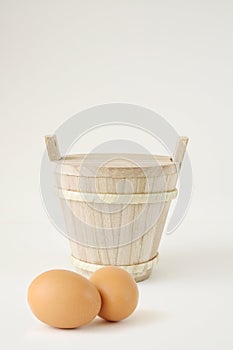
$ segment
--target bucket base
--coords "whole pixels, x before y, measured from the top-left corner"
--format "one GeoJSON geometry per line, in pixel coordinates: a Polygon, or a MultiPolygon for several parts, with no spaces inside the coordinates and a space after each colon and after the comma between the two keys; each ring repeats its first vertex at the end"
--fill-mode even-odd
{"type": "MultiPolygon", "coordinates": [[[[158,252],[157,255],[149,261],[137,264],[131,265],[115,265],[125,270],[130,273],[137,283],[138,282],[145,280],[150,277],[154,264],[155,266],[158,262],[158,252]]],[[[109,266],[111,265],[102,265],[90,263],[83,261],[78,259],[73,256],[71,256],[71,262],[77,272],[86,277],[89,278],[94,272],[103,267],[109,266]]]]}

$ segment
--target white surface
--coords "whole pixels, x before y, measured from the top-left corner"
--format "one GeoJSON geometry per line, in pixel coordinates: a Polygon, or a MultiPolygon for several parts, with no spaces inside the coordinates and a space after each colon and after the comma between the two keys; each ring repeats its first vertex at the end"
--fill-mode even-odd
{"type": "Polygon", "coordinates": [[[172,1],[91,0],[54,1],[11,1],[0,2],[1,40],[1,103],[0,107],[1,129],[0,217],[1,239],[1,336],[0,341],[6,349],[20,348],[25,349],[118,349],[127,344],[136,349],[218,349],[222,347],[227,350],[233,347],[232,330],[232,267],[233,263],[232,240],[232,121],[233,107],[232,102],[233,72],[232,65],[233,43],[232,1],[172,1]],[[189,153],[192,163],[195,186],[191,209],[183,224],[173,235],[164,237],[160,251],[161,260],[158,269],[149,280],[139,285],[141,294],[140,306],[133,316],[124,322],[116,324],[108,324],[97,320],[88,327],[72,331],[58,331],[42,325],[31,315],[26,302],[26,289],[31,279],[40,272],[54,267],[69,268],[69,248],[65,239],[59,235],[49,222],[43,210],[39,190],[39,177],[40,163],[44,147],[43,136],[54,131],[62,122],[82,109],[107,102],[124,102],[137,104],[153,109],[167,119],[179,133],[190,136],[189,153]]]}
{"type": "Polygon", "coordinates": [[[86,327],[69,331],[52,329],[42,324],[33,317],[26,302],[26,293],[29,282],[39,273],[50,268],[70,268],[68,242],[53,229],[50,224],[11,224],[1,225],[1,231],[7,236],[5,244],[7,249],[3,253],[1,265],[1,341],[7,349],[19,348],[26,349],[72,349],[76,348],[87,349],[120,349],[124,344],[131,345],[135,349],[151,349],[152,347],[162,349],[217,349],[221,347],[231,350],[233,345],[232,322],[233,305],[232,300],[233,287],[232,278],[233,257],[232,252],[232,228],[229,221],[223,224],[223,220],[192,220],[189,215],[184,223],[176,233],[170,236],[165,236],[160,250],[160,261],[158,267],[150,279],[139,284],[140,294],[140,305],[134,314],[125,321],[118,323],[107,323],[98,319],[86,327]]]}

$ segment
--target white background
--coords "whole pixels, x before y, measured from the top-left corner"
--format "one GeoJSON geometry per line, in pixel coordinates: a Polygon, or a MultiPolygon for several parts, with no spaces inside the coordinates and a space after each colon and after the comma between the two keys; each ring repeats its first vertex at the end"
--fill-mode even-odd
{"type": "Polygon", "coordinates": [[[232,279],[233,254],[232,247],[232,147],[233,37],[233,1],[189,1],[81,0],[66,1],[2,0],[0,4],[1,42],[0,52],[1,88],[1,104],[0,108],[1,136],[0,226],[1,230],[1,341],[5,349],[21,348],[26,349],[109,349],[117,349],[129,346],[135,349],[220,349],[233,349],[232,323],[233,304],[232,299],[233,286],[232,279]],[[181,133],[190,136],[189,152],[194,174],[194,193],[190,210],[183,223],[172,236],[164,235],[160,250],[160,263],[150,280],[140,283],[140,306],[133,316],[121,323],[113,324],[105,323],[98,319],[87,327],[71,331],[56,330],[43,325],[33,317],[27,305],[26,294],[28,284],[38,273],[51,268],[70,268],[68,241],[57,233],[44,212],[40,197],[39,184],[40,163],[44,150],[44,135],[52,132],[69,117],[88,107],[109,102],[126,102],[148,107],[166,118],[181,133]]]}

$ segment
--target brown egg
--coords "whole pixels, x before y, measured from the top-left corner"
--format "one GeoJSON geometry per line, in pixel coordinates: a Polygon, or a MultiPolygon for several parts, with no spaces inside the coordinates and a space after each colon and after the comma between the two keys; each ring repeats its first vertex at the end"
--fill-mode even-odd
{"type": "Polygon", "coordinates": [[[99,312],[101,305],[101,299],[98,291],[94,285],[85,278],[78,274],[67,270],[51,270],[41,274],[33,280],[28,289],[28,302],[34,315],[41,321],[51,326],[59,328],[77,328],[91,321],[99,312]]]}
{"type": "Polygon", "coordinates": [[[99,314],[100,317],[106,320],[111,321],[119,321],[129,316],[135,309],[138,303],[139,294],[137,285],[135,281],[131,275],[123,269],[116,267],[105,267],[98,270],[91,276],[90,280],[97,288],[101,296],[102,301],[102,305],[99,314]]]}

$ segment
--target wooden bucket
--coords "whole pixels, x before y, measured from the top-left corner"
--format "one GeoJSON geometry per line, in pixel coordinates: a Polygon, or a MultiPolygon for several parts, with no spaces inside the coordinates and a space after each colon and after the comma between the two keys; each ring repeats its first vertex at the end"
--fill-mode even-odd
{"type": "Polygon", "coordinates": [[[87,154],[73,155],[61,157],[57,144],[56,135],[45,137],[49,158],[53,164],[56,181],[56,189],[61,202],[69,240],[71,248],[71,260],[77,271],[87,277],[101,267],[111,265],[119,266],[130,272],[137,282],[149,278],[153,267],[158,258],[158,249],[171,201],[177,194],[176,185],[179,171],[186,149],[188,137],[179,137],[173,157],[165,156],[152,156],[144,154],[87,154]]]}

